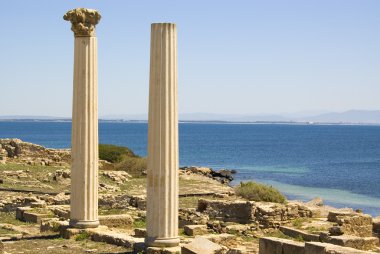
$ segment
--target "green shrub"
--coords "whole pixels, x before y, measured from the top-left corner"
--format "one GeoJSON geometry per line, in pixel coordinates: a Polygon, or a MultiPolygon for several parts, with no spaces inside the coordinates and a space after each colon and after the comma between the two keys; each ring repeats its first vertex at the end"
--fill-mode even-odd
{"type": "Polygon", "coordinates": [[[112,163],[116,163],[120,162],[126,157],[136,157],[136,156],[129,148],[120,146],[105,144],[99,144],[99,157],[100,159],[105,160],[112,163]]]}
{"type": "Polygon", "coordinates": [[[121,162],[114,166],[116,170],[121,170],[125,171],[129,173],[133,176],[140,176],[144,175],[147,169],[147,160],[146,158],[138,157],[125,157],[121,162]]]}
{"type": "Polygon", "coordinates": [[[86,240],[90,238],[90,234],[87,232],[85,231],[80,233],[75,236],[75,241],[82,241],[86,240]]]}
{"type": "Polygon", "coordinates": [[[236,188],[236,194],[242,197],[252,201],[262,201],[269,202],[284,203],[286,200],[285,196],[282,194],[276,189],[271,186],[250,181],[251,182],[244,182],[246,183],[241,182],[236,188]]]}

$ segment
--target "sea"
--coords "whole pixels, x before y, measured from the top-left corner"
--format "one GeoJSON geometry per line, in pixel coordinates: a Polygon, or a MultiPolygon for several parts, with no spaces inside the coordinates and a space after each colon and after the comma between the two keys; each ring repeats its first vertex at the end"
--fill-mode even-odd
{"type": "MultiPolygon", "coordinates": [[[[351,207],[355,209],[361,209],[366,213],[376,216],[380,215],[380,126],[372,125],[330,125],[308,124],[265,124],[235,123],[183,123],[179,123],[180,166],[204,166],[216,169],[233,169],[237,171],[233,185],[238,184],[242,181],[252,180],[276,187],[290,199],[306,201],[319,197],[323,199],[325,204],[337,207],[351,207]]],[[[18,138],[24,141],[35,143],[52,148],[69,148],[71,140],[71,121],[0,121],[0,138],[18,138]]],[[[147,156],[147,123],[135,122],[99,122],[99,143],[126,146],[141,156],[147,156]]]]}

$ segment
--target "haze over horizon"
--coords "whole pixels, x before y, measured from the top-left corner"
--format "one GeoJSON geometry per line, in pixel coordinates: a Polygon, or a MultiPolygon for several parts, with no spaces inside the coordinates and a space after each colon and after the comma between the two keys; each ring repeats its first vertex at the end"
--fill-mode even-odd
{"type": "Polygon", "coordinates": [[[111,1],[55,1],[41,0],[30,2],[16,0],[2,5],[17,12],[4,12],[0,19],[1,24],[13,24],[3,26],[0,44],[2,56],[0,63],[0,87],[3,95],[0,101],[0,115],[22,115],[70,117],[72,104],[73,37],[69,23],[62,19],[64,12],[77,7],[95,8],[101,12],[102,18],[97,27],[99,50],[99,116],[142,114],[147,111],[148,98],[150,25],[154,22],[175,22],[178,28],[179,64],[179,111],[183,114],[194,112],[207,112],[211,114],[236,115],[283,115],[287,117],[303,111],[308,116],[332,112],[343,112],[353,109],[380,110],[380,74],[380,15],[380,1],[322,0],[313,2],[299,0],[283,1],[277,0],[265,1],[209,1],[175,2],[167,0],[158,2],[150,1],[133,2],[119,0],[111,1]]]}

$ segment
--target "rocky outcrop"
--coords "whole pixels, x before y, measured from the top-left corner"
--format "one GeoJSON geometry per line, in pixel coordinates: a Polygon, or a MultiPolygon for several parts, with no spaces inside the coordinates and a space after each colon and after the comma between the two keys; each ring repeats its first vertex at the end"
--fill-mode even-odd
{"type": "Polygon", "coordinates": [[[66,165],[70,163],[71,158],[70,154],[70,150],[66,149],[52,149],[46,148],[42,146],[31,143],[25,142],[19,139],[0,139],[0,154],[1,160],[9,159],[31,165],[66,165]]]}
{"type": "Polygon", "coordinates": [[[204,167],[198,167],[193,166],[189,167],[181,167],[180,170],[180,174],[196,174],[205,176],[213,179],[216,180],[221,183],[226,184],[230,183],[233,179],[233,175],[237,172],[234,170],[229,170],[225,169],[217,170],[213,170],[212,168],[204,167]]]}

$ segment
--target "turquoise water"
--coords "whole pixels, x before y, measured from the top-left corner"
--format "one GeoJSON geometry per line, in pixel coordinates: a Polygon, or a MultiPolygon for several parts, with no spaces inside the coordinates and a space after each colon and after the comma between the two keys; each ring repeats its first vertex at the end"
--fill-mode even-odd
{"type": "MultiPolygon", "coordinates": [[[[180,127],[180,162],[181,166],[190,165],[196,165],[220,168],[237,169],[236,182],[250,180],[260,181],[277,187],[291,199],[308,200],[318,196],[324,199],[327,204],[341,207],[346,206],[362,209],[366,212],[375,215],[380,215],[380,126],[324,125],[291,125],[269,124],[200,124],[182,123],[180,127]]],[[[61,148],[70,147],[70,122],[0,122],[0,138],[15,137],[31,142],[54,148],[61,148]]],[[[128,146],[142,156],[146,156],[147,130],[147,123],[119,123],[101,122],[99,126],[100,142],[128,146]]]]}

